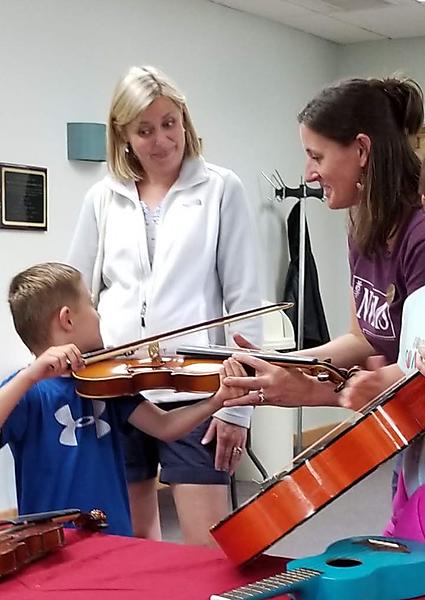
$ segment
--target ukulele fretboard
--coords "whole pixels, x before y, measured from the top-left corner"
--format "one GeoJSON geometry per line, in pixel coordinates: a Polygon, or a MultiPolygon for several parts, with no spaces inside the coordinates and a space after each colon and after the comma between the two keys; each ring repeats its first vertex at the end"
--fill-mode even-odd
{"type": "Polygon", "coordinates": [[[319,577],[322,573],[316,570],[304,568],[299,568],[287,572],[281,573],[223,593],[219,595],[212,595],[209,600],[260,600],[273,597],[291,590],[295,590],[313,578],[319,577]]]}

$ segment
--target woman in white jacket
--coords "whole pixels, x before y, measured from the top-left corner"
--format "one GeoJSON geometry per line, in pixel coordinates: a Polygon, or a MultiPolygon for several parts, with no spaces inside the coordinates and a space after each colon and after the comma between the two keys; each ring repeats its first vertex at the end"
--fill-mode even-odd
{"type": "MultiPolygon", "coordinates": [[[[257,306],[261,303],[256,236],[245,194],[239,179],[232,171],[206,163],[200,154],[200,145],[184,97],[166,76],[153,67],[132,67],[118,84],[111,105],[108,126],[108,175],[89,190],[82,208],[68,258],[69,262],[81,270],[94,295],[102,321],[102,334],[105,345],[117,345],[219,316],[257,306]]],[[[171,485],[184,538],[187,543],[209,544],[209,525],[224,517],[228,510],[228,479],[241,457],[250,420],[249,408],[220,410],[211,420],[179,442],[165,444],[133,430],[125,439],[130,500],[135,535],[159,539],[160,533],[155,479],[159,461],[161,465],[161,480],[171,485]]],[[[171,340],[163,350],[169,352],[182,343],[201,345],[226,342],[221,328],[171,340]]],[[[146,391],[144,395],[166,407],[195,400],[194,395],[159,391],[146,391]]],[[[259,321],[251,320],[238,327],[241,332],[260,341],[261,329],[259,321]]]]}

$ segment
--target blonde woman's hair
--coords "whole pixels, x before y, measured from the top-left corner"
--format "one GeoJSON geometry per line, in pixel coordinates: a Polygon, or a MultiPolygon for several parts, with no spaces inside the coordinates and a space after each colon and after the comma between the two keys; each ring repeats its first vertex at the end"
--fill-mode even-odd
{"type": "Polygon", "coordinates": [[[54,314],[64,306],[76,306],[81,299],[81,273],[73,267],[60,263],[50,262],[33,266],[17,274],[12,280],[9,287],[8,300],[12,315],[15,328],[25,345],[33,352],[46,346],[49,342],[50,325],[54,314]]]}
{"type": "Polygon", "coordinates": [[[187,106],[185,97],[168,77],[153,66],[133,67],[129,69],[119,82],[113,95],[108,119],[107,132],[107,146],[108,168],[115,177],[121,180],[143,180],[144,171],[142,166],[132,151],[128,151],[127,144],[124,134],[125,127],[152,103],[157,97],[166,97],[173,101],[182,113],[183,126],[185,130],[185,156],[192,157],[200,155],[201,151],[200,142],[196,132],[187,106]]]}

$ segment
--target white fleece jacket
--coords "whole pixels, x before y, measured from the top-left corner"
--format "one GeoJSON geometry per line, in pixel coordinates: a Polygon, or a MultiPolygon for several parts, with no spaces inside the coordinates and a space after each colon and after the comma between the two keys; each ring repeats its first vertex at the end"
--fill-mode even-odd
{"type": "MultiPolygon", "coordinates": [[[[163,200],[153,263],[151,268],[148,254],[144,216],[134,181],[121,182],[108,175],[89,190],[82,207],[67,261],[80,270],[90,289],[99,287],[98,304],[104,345],[119,345],[188,325],[221,316],[223,312],[232,313],[261,305],[262,293],[260,284],[257,236],[248,202],[240,180],[232,171],[206,163],[202,157],[185,159],[178,179],[163,200]]],[[[214,328],[168,341],[160,347],[167,353],[184,344],[201,345],[226,343],[223,328],[214,328]]],[[[227,333],[239,331],[255,342],[261,343],[262,328],[260,318],[232,324],[227,333]]],[[[218,410],[215,416],[238,425],[249,426],[252,409],[247,407],[218,410]]],[[[194,400],[194,394],[155,390],[142,393],[153,401],[194,400]]]]}

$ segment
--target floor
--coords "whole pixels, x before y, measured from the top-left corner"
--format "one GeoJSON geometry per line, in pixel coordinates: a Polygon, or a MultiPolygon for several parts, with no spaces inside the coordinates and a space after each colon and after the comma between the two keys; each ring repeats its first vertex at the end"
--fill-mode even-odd
{"type": "MultiPolygon", "coordinates": [[[[381,534],[390,514],[391,502],[391,481],[393,466],[391,461],[383,465],[361,482],[352,488],[272,547],[268,553],[280,556],[295,557],[321,553],[331,543],[342,538],[360,535],[381,534]]],[[[175,510],[169,490],[165,488],[160,490],[160,506],[164,540],[181,542],[175,510]]],[[[249,482],[238,482],[238,499],[240,503],[255,495],[259,489],[256,484],[249,482]]]]}

